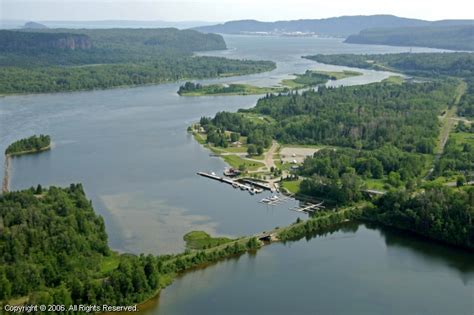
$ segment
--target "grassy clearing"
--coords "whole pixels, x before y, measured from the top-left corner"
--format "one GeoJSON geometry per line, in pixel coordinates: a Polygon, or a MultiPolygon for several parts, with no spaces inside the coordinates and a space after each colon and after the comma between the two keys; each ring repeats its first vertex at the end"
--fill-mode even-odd
{"type": "Polygon", "coordinates": [[[217,238],[212,237],[207,233],[203,231],[193,231],[186,234],[183,238],[186,243],[186,247],[189,249],[203,249],[210,248],[231,242],[234,240],[224,237],[215,237],[217,238]]]}
{"type": "Polygon", "coordinates": [[[384,83],[387,83],[399,85],[403,84],[405,81],[405,79],[403,77],[399,76],[389,76],[389,77],[381,81],[384,83]]]}
{"type": "Polygon", "coordinates": [[[101,261],[100,266],[100,271],[102,274],[106,274],[113,270],[114,270],[118,267],[120,260],[119,254],[115,252],[112,252],[110,256],[106,257],[101,261]]]}
{"type": "Polygon", "coordinates": [[[259,169],[260,168],[265,166],[264,163],[257,162],[255,161],[251,161],[244,159],[239,156],[235,155],[223,155],[221,156],[227,164],[234,168],[240,168],[238,167],[244,164],[248,171],[255,171],[259,169]]]}
{"type": "Polygon", "coordinates": [[[300,187],[302,180],[297,180],[293,181],[283,181],[281,182],[281,186],[291,193],[294,194],[298,193],[300,189],[300,187]]]}
{"type": "Polygon", "coordinates": [[[312,71],[312,72],[320,74],[327,75],[331,77],[331,80],[338,80],[350,77],[359,76],[363,74],[361,72],[346,70],[342,70],[344,71],[312,71]]]}
{"type": "Polygon", "coordinates": [[[353,71],[349,71],[345,70],[341,72],[331,71],[321,71],[309,70],[302,74],[295,74],[296,78],[292,79],[286,79],[281,81],[281,85],[285,86],[292,89],[296,89],[305,88],[327,83],[330,80],[338,80],[350,77],[362,75],[362,73],[353,71]]]}
{"type": "Polygon", "coordinates": [[[231,84],[227,85],[221,84],[214,84],[212,85],[206,85],[199,89],[190,91],[186,91],[180,92],[180,96],[206,96],[213,95],[211,96],[230,95],[257,95],[270,93],[274,93],[287,92],[288,88],[276,87],[262,87],[254,86],[247,84],[231,84]]]}
{"type": "Polygon", "coordinates": [[[366,183],[368,189],[379,190],[379,191],[383,191],[387,190],[383,187],[387,184],[386,183],[384,179],[367,179],[363,181],[366,183]]]}
{"type": "Polygon", "coordinates": [[[457,145],[460,147],[462,147],[462,145],[467,144],[474,145],[474,134],[465,132],[454,132],[450,134],[450,137],[455,140],[457,145]]]}

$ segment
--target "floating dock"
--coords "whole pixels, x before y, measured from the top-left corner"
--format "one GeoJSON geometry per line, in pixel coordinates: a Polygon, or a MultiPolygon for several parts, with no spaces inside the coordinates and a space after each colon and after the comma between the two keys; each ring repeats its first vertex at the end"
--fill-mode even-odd
{"type": "Polygon", "coordinates": [[[290,209],[290,210],[298,212],[314,212],[325,208],[325,206],[323,206],[323,202],[322,202],[318,204],[307,204],[303,206],[299,206],[291,208],[290,209]]]}
{"type": "Polygon", "coordinates": [[[242,190],[247,191],[251,194],[259,193],[263,192],[263,190],[258,188],[255,188],[252,186],[240,183],[236,180],[226,177],[222,177],[218,176],[214,173],[197,172],[197,175],[203,176],[204,177],[222,182],[230,185],[235,188],[239,188],[242,190]]]}
{"type": "Polygon", "coordinates": [[[272,191],[274,190],[270,185],[260,182],[249,179],[244,178],[239,180],[240,181],[249,184],[253,186],[258,187],[262,189],[272,191]]]}

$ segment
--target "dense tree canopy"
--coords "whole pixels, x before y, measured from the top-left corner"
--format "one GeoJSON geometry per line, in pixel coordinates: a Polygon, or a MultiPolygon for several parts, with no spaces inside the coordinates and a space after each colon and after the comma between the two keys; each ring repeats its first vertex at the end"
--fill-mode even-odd
{"type": "Polygon", "coordinates": [[[397,85],[381,83],[364,86],[334,88],[321,88],[317,90],[278,96],[271,95],[259,100],[255,108],[248,110],[242,110],[238,113],[218,113],[209,123],[218,128],[239,132],[250,137],[254,135],[268,144],[273,137],[284,143],[317,144],[333,145],[369,149],[376,149],[388,144],[408,152],[432,153],[439,130],[437,117],[445,106],[453,102],[455,82],[448,81],[441,83],[408,83],[397,85]],[[241,113],[249,113],[272,117],[276,123],[263,123],[248,119],[241,113]]]}
{"type": "Polygon", "coordinates": [[[43,150],[47,148],[51,145],[51,141],[50,136],[46,135],[40,135],[38,136],[34,135],[34,136],[16,141],[8,146],[5,152],[5,154],[9,155],[13,155],[28,152],[28,153],[33,152],[37,152],[43,150]]]}
{"type": "Polygon", "coordinates": [[[410,192],[401,190],[392,192],[384,196],[375,203],[375,207],[367,210],[367,216],[385,224],[408,230],[439,240],[456,245],[470,248],[474,248],[474,188],[470,188],[466,190],[455,190],[448,188],[435,188],[419,194],[411,194],[410,192]]]}
{"type": "Polygon", "coordinates": [[[10,45],[0,45],[1,56],[0,61],[0,94],[54,92],[99,89],[130,85],[153,84],[191,78],[204,78],[233,75],[239,75],[267,71],[275,67],[274,62],[264,61],[236,60],[213,57],[194,57],[193,52],[199,51],[225,49],[226,45],[221,35],[205,34],[190,30],[164,29],[122,29],[74,30],[56,30],[46,29],[33,32],[7,31],[0,31],[0,43],[5,36],[5,43],[14,42],[10,45]],[[91,41],[91,47],[87,49],[59,49],[45,45],[40,45],[36,42],[58,40],[65,36],[84,35],[91,41]]]}

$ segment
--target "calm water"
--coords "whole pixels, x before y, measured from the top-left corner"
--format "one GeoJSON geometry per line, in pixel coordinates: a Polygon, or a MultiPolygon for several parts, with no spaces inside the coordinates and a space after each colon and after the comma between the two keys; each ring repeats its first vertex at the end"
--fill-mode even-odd
{"type": "MultiPolygon", "coordinates": [[[[257,232],[294,221],[299,214],[288,211],[292,203],[271,209],[257,202],[263,196],[253,197],[224,185],[196,176],[197,171],[222,171],[225,165],[219,158],[209,158],[209,152],[196,143],[186,132],[187,127],[204,115],[212,115],[221,110],[235,110],[254,106],[259,96],[205,97],[179,97],[176,93],[180,83],[164,85],[102,91],[6,97],[0,99],[0,151],[16,139],[34,134],[45,133],[51,135],[55,145],[54,150],[35,156],[26,156],[14,159],[11,185],[11,189],[20,189],[36,185],[65,185],[81,181],[98,212],[105,217],[111,246],[118,250],[137,252],[165,253],[182,251],[184,244],[181,236],[192,230],[204,230],[212,234],[236,236],[257,232]]],[[[407,48],[342,44],[340,39],[295,38],[229,36],[227,40],[230,50],[207,53],[215,55],[238,58],[269,59],[277,62],[277,69],[269,73],[219,80],[223,82],[249,82],[261,85],[273,85],[294,73],[301,73],[308,69],[345,69],[318,64],[301,58],[302,54],[350,52],[358,53],[391,52],[406,51],[407,48]]],[[[365,75],[335,82],[331,84],[358,84],[378,81],[390,75],[383,72],[363,71],[365,75]]]]}
{"type": "MultiPolygon", "coordinates": [[[[104,216],[111,246],[117,250],[160,254],[181,251],[184,244],[181,236],[192,230],[204,230],[212,234],[234,236],[250,234],[293,222],[299,215],[288,210],[293,202],[273,208],[257,203],[262,196],[252,196],[219,183],[196,176],[196,171],[222,171],[225,165],[220,159],[212,157],[186,133],[186,127],[204,115],[212,115],[221,110],[233,111],[254,106],[259,96],[205,97],[179,97],[176,93],[180,83],[103,91],[6,97],[0,99],[0,151],[15,139],[41,133],[51,134],[54,142],[54,150],[34,156],[14,158],[11,189],[20,189],[36,185],[68,185],[73,182],[82,182],[98,213],[104,216]]],[[[276,245],[264,249],[255,256],[245,256],[187,275],[164,291],[159,305],[150,311],[158,314],[227,313],[233,308],[237,314],[285,313],[294,315],[296,309],[305,314],[324,313],[356,313],[473,314],[472,256],[456,251],[450,251],[407,238],[402,238],[361,227],[358,231],[341,231],[332,235],[285,245],[276,245]]],[[[263,86],[277,84],[282,79],[309,69],[339,70],[348,68],[323,65],[299,58],[303,55],[319,53],[384,53],[406,51],[410,48],[378,46],[350,45],[334,39],[225,36],[230,50],[206,54],[230,57],[274,60],[279,68],[269,73],[201,82],[245,82],[263,86]]],[[[390,73],[363,70],[364,75],[330,83],[334,85],[360,84],[383,80],[390,73]]],[[[434,51],[429,49],[414,49],[414,51],[434,51]]]]}
{"type": "Polygon", "coordinates": [[[336,232],[293,243],[272,245],[264,248],[255,255],[246,254],[237,259],[231,259],[208,268],[187,273],[162,292],[159,301],[148,304],[149,310],[142,312],[147,315],[214,314],[368,314],[417,314],[472,315],[474,311],[474,255],[455,250],[386,229],[382,230],[355,224],[348,224],[336,232]]]}

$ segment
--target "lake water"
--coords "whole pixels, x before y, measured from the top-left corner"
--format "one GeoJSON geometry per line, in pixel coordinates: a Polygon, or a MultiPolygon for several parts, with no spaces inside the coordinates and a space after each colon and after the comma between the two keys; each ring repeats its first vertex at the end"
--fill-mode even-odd
{"type": "MultiPolygon", "coordinates": [[[[184,246],[182,235],[193,230],[204,230],[214,235],[240,236],[258,232],[295,221],[300,214],[287,210],[296,202],[270,207],[257,203],[262,196],[251,196],[228,186],[197,176],[196,171],[222,171],[226,165],[220,159],[211,157],[185,130],[203,115],[210,116],[221,110],[233,111],[254,106],[259,96],[179,97],[176,93],[180,82],[165,85],[86,92],[0,97],[0,151],[13,141],[34,134],[44,133],[52,136],[55,149],[38,155],[15,158],[12,164],[11,189],[20,189],[36,185],[68,185],[74,182],[82,182],[95,208],[105,219],[110,245],[120,251],[161,254],[181,251],[184,246]]],[[[271,303],[273,312],[300,309],[304,313],[310,310],[320,310],[324,313],[340,313],[351,308],[363,315],[365,306],[376,313],[381,309],[395,313],[403,307],[394,302],[404,300],[409,291],[414,295],[406,303],[420,297],[420,302],[433,303],[434,311],[449,309],[460,312],[451,314],[472,314],[472,285],[472,269],[459,271],[455,263],[432,248],[433,256],[400,245],[388,246],[379,232],[361,228],[356,232],[338,232],[332,236],[318,238],[310,242],[296,242],[290,246],[276,245],[262,250],[255,256],[244,256],[186,276],[164,291],[159,307],[152,310],[161,314],[184,314],[193,309],[213,313],[203,304],[215,302],[216,310],[240,304],[235,313],[263,313],[271,303]],[[298,289],[298,279],[307,283],[298,289]],[[412,280],[403,285],[403,279],[412,280]],[[386,289],[386,299],[381,298],[386,289]]],[[[232,58],[265,59],[277,62],[277,69],[268,73],[200,82],[244,82],[262,86],[279,84],[280,80],[309,69],[340,70],[349,68],[324,65],[300,58],[304,55],[322,53],[384,53],[408,51],[410,48],[343,44],[339,39],[234,36],[225,36],[230,50],[205,53],[232,58]]],[[[361,84],[380,81],[391,73],[362,70],[365,75],[329,83],[333,85],[361,84]]],[[[457,253],[470,267],[473,263],[472,257],[464,253],[457,253]]],[[[414,52],[435,50],[416,48],[414,52]]]]}
{"type": "Polygon", "coordinates": [[[264,315],[269,314],[343,314],[378,315],[383,314],[472,315],[474,311],[474,255],[451,249],[395,231],[350,223],[333,232],[312,239],[285,244],[273,244],[260,250],[255,254],[246,254],[238,258],[228,260],[207,268],[187,273],[162,292],[160,298],[148,304],[144,315],[193,314],[197,315],[244,314],[264,315]]]}

